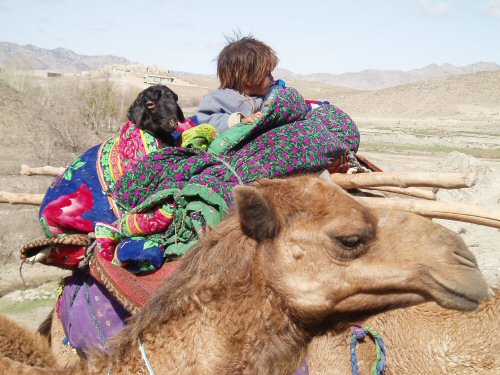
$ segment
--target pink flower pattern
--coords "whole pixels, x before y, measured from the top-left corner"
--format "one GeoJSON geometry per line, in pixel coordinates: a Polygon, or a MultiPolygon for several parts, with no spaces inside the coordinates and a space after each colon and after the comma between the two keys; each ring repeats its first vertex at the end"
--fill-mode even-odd
{"type": "Polygon", "coordinates": [[[94,230],[93,224],[91,220],[86,220],[81,216],[86,212],[92,210],[94,203],[92,195],[92,191],[88,188],[86,184],[82,184],[75,192],[60,197],[47,204],[43,210],[42,215],[46,220],[51,232],[53,236],[67,232],[65,228],[71,231],[75,230],[87,233],[94,230]]]}

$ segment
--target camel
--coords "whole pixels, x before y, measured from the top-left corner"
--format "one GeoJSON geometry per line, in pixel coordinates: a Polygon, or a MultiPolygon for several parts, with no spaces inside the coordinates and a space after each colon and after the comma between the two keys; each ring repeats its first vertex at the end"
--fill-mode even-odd
{"type": "Polygon", "coordinates": [[[299,367],[313,338],[323,332],[324,324],[349,315],[434,301],[446,308],[472,310],[486,297],[488,288],[478,268],[474,257],[457,234],[427,219],[408,213],[368,208],[334,184],[313,176],[300,176],[288,179],[262,180],[250,186],[239,186],[234,189],[235,209],[182,258],[180,267],[159,288],[144,308],[131,318],[127,327],[110,342],[109,352],[102,354],[90,354],[82,368],[57,368],[29,367],[16,358],[0,357],[0,368],[10,372],[35,374],[54,373],[78,374],[83,373],[139,374],[147,372],[147,364],[157,373],[206,374],[291,374],[299,367]]]}

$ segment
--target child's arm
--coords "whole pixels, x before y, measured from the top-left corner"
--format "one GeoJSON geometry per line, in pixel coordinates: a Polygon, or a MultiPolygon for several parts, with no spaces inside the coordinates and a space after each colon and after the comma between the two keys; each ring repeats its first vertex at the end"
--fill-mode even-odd
{"type": "Polygon", "coordinates": [[[204,111],[200,108],[196,115],[198,123],[202,124],[207,123],[213,125],[219,132],[223,132],[229,129],[229,125],[228,121],[230,116],[229,114],[221,113],[211,113],[204,111]]]}
{"type": "Polygon", "coordinates": [[[208,123],[214,126],[219,132],[223,132],[229,129],[230,126],[240,122],[244,115],[240,114],[235,105],[240,102],[237,100],[238,94],[231,90],[224,90],[218,89],[202,98],[196,115],[199,123],[208,123]]]}
{"type": "Polygon", "coordinates": [[[199,106],[197,116],[198,123],[208,123],[214,126],[220,132],[224,132],[234,125],[241,122],[245,123],[249,123],[254,121],[262,116],[262,114],[252,113],[253,106],[251,102],[245,97],[233,90],[229,90],[219,89],[203,97],[199,106]]]}
{"type": "Polygon", "coordinates": [[[262,116],[262,112],[257,112],[255,113],[250,115],[246,117],[241,118],[241,122],[246,123],[244,124],[252,123],[257,120],[261,118],[262,116]]]}

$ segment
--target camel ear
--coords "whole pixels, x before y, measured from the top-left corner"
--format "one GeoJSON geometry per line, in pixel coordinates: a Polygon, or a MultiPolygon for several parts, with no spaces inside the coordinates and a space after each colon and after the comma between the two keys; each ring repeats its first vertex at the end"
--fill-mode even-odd
{"type": "Polygon", "coordinates": [[[241,228],[245,235],[258,241],[274,238],[279,232],[280,227],[278,219],[274,211],[272,206],[258,190],[249,186],[238,186],[233,189],[234,194],[234,198],[239,216],[241,228]]]}

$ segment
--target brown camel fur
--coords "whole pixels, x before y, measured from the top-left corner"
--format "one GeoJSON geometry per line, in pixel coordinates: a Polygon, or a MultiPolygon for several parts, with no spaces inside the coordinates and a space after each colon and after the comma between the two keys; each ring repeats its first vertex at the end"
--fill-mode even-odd
{"type": "MultiPolygon", "coordinates": [[[[411,375],[415,374],[438,375],[500,375],[500,291],[496,290],[495,296],[483,302],[477,310],[467,312],[444,309],[435,303],[431,302],[415,306],[390,311],[353,322],[374,328],[382,335],[387,349],[387,368],[383,375],[411,375]]],[[[349,346],[351,338],[352,324],[346,324],[350,327],[345,329],[345,324],[340,325],[337,323],[327,334],[314,338],[309,346],[307,355],[311,375],[319,374],[342,375],[351,373],[350,351],[349,346]]],[[[375,343],[369,339],[357,344],[358,361],[360,374],[371,374],[371,370],[376,358],[375,343]]]]}
{"type": "MultiPolygon", "coordinates": [[[[497,334],[500,327],[500,291],[497,290],[495,297],[487,299],[474,311],[466,312],[444,309],[432,302],[377,314],[365,319],[360,319],[355,322],[378,329],[384,339],[387,350],[387,368],[384,375],[411,375],[415,374],[440,375],[495,375],[500,373],[500,340],[497,334]]],[[[349,347],[351,327],[345,328],[346,323],[338,324],[324,335],[314,338],[308,348],[307,357],[311,375],[343,375],[351,373],[351,368],[349,347]]],[[[359,369],[361,375],[369,374],[375,359],[375,346],[369,339],[357,345],[359,369]]],[[[48,352],[46,342],[42,346],[34,345],[44,360],[51,357],[52,353],[48,352]]],[[[24,360],[25,353],[13,349],[11,359],[24,360]]],[[[51,366],[49,362],[37,362],[45,367],[51,366]]],[[[1,318],[2,327],[6,326],[5,318],[1,318]]],[[[15,374],[15,364],[9,361],[15,374]]],[[[15,323],[8,323],[11,328],[15,323]]],[[[0,361],[0,368],[5,364],[0,361]]]]}
{"type": "Polygon", "coordinates": [[[44,354],[49,344],[46,338],[38,334],[35,334],[16,324],[4,316],[0,315],[0,354],[5,357],[11,358],[12,360],[19,361],[31,366],[51,367],[57,365],[54,356],[44,354]]]}
{"type": "MultiPolygon", "coordinates": [[[[91,356],[84,371],[116,374],[148,372],[138,347],[142,341],[152,367],[157,373],[252,374],[291,374],[297,368],[304,357],[311,339],[322,331],[324,322],[346,314],[415,304],[433,300],[446,307],[460,309],[474,309],[487,293],[487,286],[479,271],[474,257],[457,234],[427,219],[403,212],[374,210],[365,207],[337,186],[315,177],[304,176],[281,180],[263,180],[251,186],[241,186],[234,189],[236,209],[184,257],[179,268],[157,291],[145,307],[132,317],[127,327],[112,341],[109,354],[91,356]]],[[[0,359],[0,366],[19,373],[23,370],[20,364],[7,359],[0,359]]],[[[41,369],[29,368],[31,374],[46,373],[41,369]]],[[[68,373],[77,374],[80,370],[70,369],[68,373]]]]}

